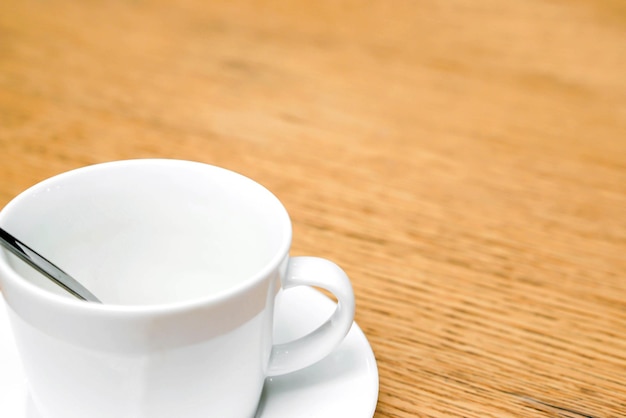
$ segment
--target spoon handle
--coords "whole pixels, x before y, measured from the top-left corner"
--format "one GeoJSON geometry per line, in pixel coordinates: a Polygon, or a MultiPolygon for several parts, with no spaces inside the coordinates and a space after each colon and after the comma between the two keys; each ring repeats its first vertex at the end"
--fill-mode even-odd
{"type": "Polygon", "coordinates": [[[82,300],[93,302],[102,303],[95,296],[77,281],[59,268],[2,228],[0,228],[0,244],[16,256],[76,297],[82,300]]]}

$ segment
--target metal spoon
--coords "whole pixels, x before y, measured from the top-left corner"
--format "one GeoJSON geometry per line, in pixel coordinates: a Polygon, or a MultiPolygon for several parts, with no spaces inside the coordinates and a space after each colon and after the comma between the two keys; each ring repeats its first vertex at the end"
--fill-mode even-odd
{"type": "Polygon", "coordinates": [[[76,297],[82,300],[99,303],[103,303],[77,281],[59,268],[22,242],[0,227],[0,244],[12,253],[32,267],[76,297]]]}

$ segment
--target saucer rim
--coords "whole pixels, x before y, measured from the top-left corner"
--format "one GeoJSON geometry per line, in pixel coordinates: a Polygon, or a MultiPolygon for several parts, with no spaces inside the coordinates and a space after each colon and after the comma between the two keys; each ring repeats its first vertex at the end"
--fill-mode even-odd
{"type": "MultiPolygon", "coordinates": [[[[364,396],[358,398],[361,403],[365,399],[371,400],[367,409],[363,405],[362,415],[355,416],[352,418],[371,418],[375,415],[378,404],[380,384],[378,365],[374,351],[367,337],[356,321],[353,321],[352,327],[341,344],[335,350],[335,352],[346,344],[357,345],[359,353],[365,354],[362,367],[367,368],[368,392],[370,392],[364,396]]],[[[307,299],[307,303],[302,303],[311,310],[315,309],[318,310],[326,308],[331,312],[336,306],[336,302],[314,287],[304,285],[289,289],[288,288],[287,292],[301,293],[300,298],[307,299]],[[314,303],[310,303],[312,299],[316,299],[314,303]]],[[[273,379],[280,380],[282,376],[267,377],[267,379],[273,379]]],[[[307,368],[292,373],[294,374],[305,372],[307,368]]],[[[307,367],[310,368],[319,367],[317,363],[307,367]]],[[[262,414],[259,418],[269,418],[262,414]]],[[[331,418],[335,417],[334,413],[331,418]]],[[[289,374],[283,376],[289,376],[289,374]]]]}

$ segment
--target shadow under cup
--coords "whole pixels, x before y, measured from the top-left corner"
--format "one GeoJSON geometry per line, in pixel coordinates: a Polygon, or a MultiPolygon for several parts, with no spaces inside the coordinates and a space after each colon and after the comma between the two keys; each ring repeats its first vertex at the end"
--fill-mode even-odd
{"type": "MultiPolygon", "coordinates": [[[[291,228],[288,216],[282,204],[266,189],[249,179],[232,172],[205,164],[168,160],[134,160],[97,165],[59,175],[36,185],[11,202],[3,212],[2,225],[9,231],[71,275],[107,305],[161,305],[211,297],[236,288],[250,278],[267,269],[288,251],[291,237],[291,228]]],[[[42,288],[61,295],[72,296],[12,256],[9,261],[20,276],[42,288]]]]}

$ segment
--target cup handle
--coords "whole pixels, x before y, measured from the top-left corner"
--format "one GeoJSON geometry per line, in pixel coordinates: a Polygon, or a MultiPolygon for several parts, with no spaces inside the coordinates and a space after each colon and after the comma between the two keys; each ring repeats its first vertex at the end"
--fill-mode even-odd
{"type": "Polygon", "coordinates": [[[291,257],[286,274],[282,281],[282,288],[286,289],[303,285],[315,286],[329,291],[337,298],[338,302],[335,312],[324,324],[305,336],[287,343],[274,345],[271,353],[267,376],[276,376],[288,373],[310,366],[328,355],[342,342],[353,324],[355,307],[355,301],[352,286],[346,274],[339,266],[325,259],[314,257],[291,257]]]}

